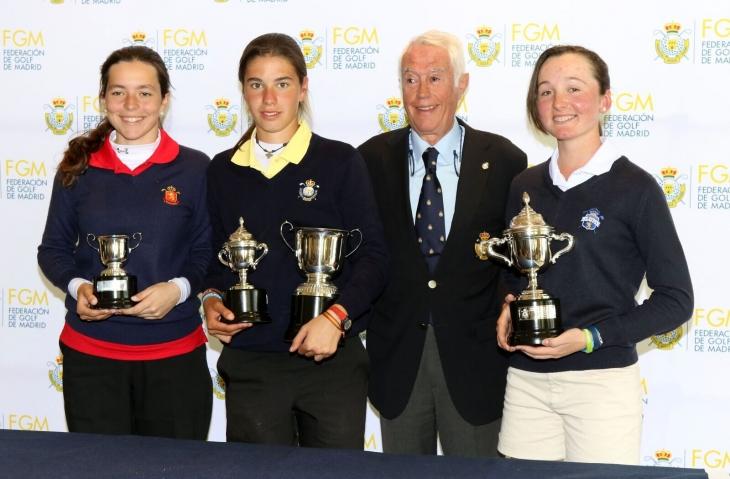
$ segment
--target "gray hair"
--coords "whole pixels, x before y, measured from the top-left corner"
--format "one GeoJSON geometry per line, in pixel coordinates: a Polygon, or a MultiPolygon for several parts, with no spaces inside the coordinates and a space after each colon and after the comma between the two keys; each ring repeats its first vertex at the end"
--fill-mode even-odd
{"type": "Polygon", "coordinates": [[[402,77],[402,64],[403,58],[409,48],[415,45],[427,45],[445,48],[449,57],[453,72],[455,85],[458,85],[459,80],[465,72],[465,63],[463,51],[463,45],[460,39],[456,36],[450,33],[436,30],[430,30],[411,39],[401,54],[400,68],[402,77]]]}

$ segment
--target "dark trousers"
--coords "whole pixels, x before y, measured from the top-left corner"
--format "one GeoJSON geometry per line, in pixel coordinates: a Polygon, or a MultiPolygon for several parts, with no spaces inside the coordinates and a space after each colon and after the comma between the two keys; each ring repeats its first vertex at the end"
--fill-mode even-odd
{"type": "Polygon", "coordinates": [[[165,359],[144,361],[125,361],[102,358],[81,353],[61,343],[60,347],[63,354],[63,384],[65,413],[69,431],[108,434],[128,434],[206,440],[208,433],[212,409],[212,382],[206,359],[206,349],[204,345],[189,353],[165,359]]]}
{"type": "Polygon", "coordinates": [[[254,352],[225,347],[219,359],[218,370],[226,385],[227,441],[319,447],[363,449],[365,421],[368,367],[369,362],[359,337],[347,339],[334,355],[320,363],[288,352],[254,352]]]}
{"type": "Polygon", "coordinates": [[[473,425],[462,418],[452,402],[447,387],[432,326],[428,326],[424,348],[415,383],[404,412],[393,419],[380,418],[383,449],[385,453],[410,454],[424,454],[433,455],[437,453],[437,439],[441,444],[443,453],[447,455],[491,457],[498,457],[497,445],[501,419],[482,425],[473,425]]]}

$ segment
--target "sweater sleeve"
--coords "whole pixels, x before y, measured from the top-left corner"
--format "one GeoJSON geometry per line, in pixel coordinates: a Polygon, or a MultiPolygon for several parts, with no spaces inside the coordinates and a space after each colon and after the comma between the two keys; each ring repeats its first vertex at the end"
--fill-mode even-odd
{"type": "Polygon", "coordinates": [[[190,244],[189,259],[184,267],[181,275],[189,281],[191,289],[191,295],[195,295],[201,291],[204,287],[204,280],[211,257],[212,249],[211,230],[207,200],[207,183],[204,171],[200,174],[198,187],[196,191],[197,197],[195,198],[193,215],[191,219],[190,232],[189,240],[190,244]]]}
{"type": "Polygon", "coordinates": [[[649,298],[626,314],[609,318],[596,325],[601,334],[604,345],[617,345],[634,344],[652,335],[671,330],[685,322],[691,317],[694,299],[690,276],[686,260],[666,201],[657,184],[652,181],[650,186],[646,188],[643,200],[637,209],[637,213],[633,227],[637,247],[646,264],[646,277],[648,285],[653,291],[649,298]]]}
{"type": "Polygon", "coordinates": [[[224,160],[225,152],[214,158],[208,167],[206,176],[207,184],[207,201],[211,231],[211,248],[208,254],[209,259],[207,273],[204,280],[203,289],[208,288],[215,288],[221,290],[227,289],[233,284],[234,278],[230,271],[221,264],[217,256],[218,250],[228,239],[221,216],[221,205],[225,203],[218,196],[219,188],[217,183],[218,177],[221,173],[220,165],[224,160]]]}
{"type": "Polygon", "coordinates": [[[362,243],[356,252],[347,260],[351,262],[353,272],[346,284],[341,288],[338,303],[344,307],[352,319],[356,319],[368,311],[385,286],[388,273],[388,259],[382,224],[379,215],[368,171],[360,154],[353,148],[352,155],[343,171],[339,193],[342,217],[348,231],[357,228],[362,232],[362,243]]]}
{"type": "Polygon", "coordinates": [[[73,193],[78,184],[70,188],[63,187],[58,173],[55,178],[45,227],[41,242],[38,248],[37,259],[40,267],[45,276],[57,287],[65,293],[68,285],[73,278],[83,277],[74,260],[74,253],[80,242],[86,242],[86,238],[79,238],[78,220],[73,202],[73,193]]]}

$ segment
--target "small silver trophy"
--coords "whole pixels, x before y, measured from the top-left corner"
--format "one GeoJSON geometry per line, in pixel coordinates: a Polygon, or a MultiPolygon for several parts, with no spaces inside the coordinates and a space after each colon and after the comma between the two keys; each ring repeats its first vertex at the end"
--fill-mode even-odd
{"type": "Polygon", "coordinates": [[[574,242],[573,236],[567,233],[555,234],[553,227],[546,225],[541,215],[535,212],[529,205],[530,197],[525,191],[522,196],[524,207],[510,222],[510,228],[504,231],[502,238],[493,238],[486,240],[486,248],[489,256],[496,258],[528,275],[528,286],[510,306],[512,325],[512,334],[510,338],[510,345],[540,345],[543,339],[558,336],[562,331],[559,300],[549,295],[538,287],[537,274],[573,248],[574,242]],[[552,240],[567,241],[567,245],[556,253],[552,254],[550,244],[552,240]],[[492,248],[507,242],[510,258],[498,253],[492,248]]]}
{"type": "Polygon", "coordinates": [[[93,309],[123,309],[135,305],[131,299],[137,292],[137,276],[129,275],[120,267],[126,261],[130,252],[138,247],[142,239],[142,233],[136,232],[130,237],[137,241],[136,245],[129,246],[130,236],[121,234],[101,235],[87,234],[86,240],[88,245],[99,252],[101,261],[106,268],[97,276],[93,277],[93,292],[98,301],[93,309]],[[98,242],[98,248],[94,243],[98,242]]]}
{"type": "Polygon", "coordinates": [[[336,302],[338,294],[336,286],[328,281],[342,270],[343,259],[350,256],[358,249],[362,242],[362,232],[357,228],[350,231],[338,229],[307,227],[296,227],[288,221],[284,221],[280,228],[280,234],[285,244],[295,255],[300,271],[305,274],[307,281],[297,287],[292,298],[292,311],[290,324],[285,335],[285,340],[292,340],[303,325],[320,314],[336,302]],[[355,233],[360,237],[357,245],[346,254],[342,254],[350,236],[355,233]],[[284,226],[289,227],[289,232],[294,231],[294,248],[287,240],[284,234],[284,226]]]}
{"type": "Polygon", "coordinates": [[[267,295],[265,290],[257,288],[247,282],[247,269],[255,269],[259,262],[268,252],[267,244],[257,242],[244,226],[244,221],[242,216],[239,220],[239,226],[231,235],[218,254],[218,260],[239,275],[239,281],[224,293],[224,305],[234,313],[235,319],[229,321],[222,317],[221,322],[234,323],[246,322],[251,323],[267,323],[271,321],[267,313],[267,295]],[[256,257],[257,250],[262,252],[256,257]]]}

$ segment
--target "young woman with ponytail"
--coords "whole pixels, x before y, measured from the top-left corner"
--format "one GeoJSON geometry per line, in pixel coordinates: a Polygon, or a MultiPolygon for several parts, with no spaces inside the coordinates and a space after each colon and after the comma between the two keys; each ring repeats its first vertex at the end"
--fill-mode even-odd
{"type": "Polygon", "coordinates": [[[160,126],[169,102],[170,79],[164,63],[155,51],[139,45],[115,50],[102,65],[99,96],[104,118],[97,127],[71,140],[58,168],[38,259],[42,271],[54,285],[66,292],[66,322],[59,339],[64,363],[64,405],[69,432],[132,434],[201,439],[207,438],[212,406],[211,380],[205,357],[205,338],[199,313],[197,296],[211,255],[210,230],[206,201],[205,171],[209,162],[205,154],[178,144],[160,126]],[[100,309],[90,280],[103,269],[99,253],[87,243],[87,235],[131,234],[141,232],[141,244],[129,254],[123,269],[137,278],[138,291],[131,299],[135,304],[123,309],[100,309]]]}

